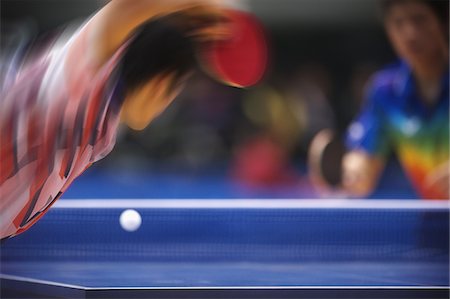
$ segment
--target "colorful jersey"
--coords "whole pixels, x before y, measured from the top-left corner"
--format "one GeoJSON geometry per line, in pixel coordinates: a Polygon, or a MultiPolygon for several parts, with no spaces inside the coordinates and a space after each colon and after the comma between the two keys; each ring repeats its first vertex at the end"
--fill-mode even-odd
{"type": "Polygon", "coordinates": [[[0,108],[0,237],[4,238],[18,234],[27,229],[41,217],[74,180],[90,165],[110,152],[115,142],[116,131],[119,121],[120,106],[117,85],[110,78],[118,60],[119,52],[99,71],[93,71],[88,65],[85,58],[87,42],[77,43],[79,47],[72,46],[75,38],[84,38],[84,30],[80,30],[69,39],[62,36],[51,46],[50,50],[34,59],[31,64],[2,76],[0,108]]]}
{"type": "Polygon", "coordinates": [[[347,144],[352,149],[361,149],[371,154],[385,157],[391,150],[395,152],[405,172],[421,197],[429,199],[442,199],[443,195],[431,190],[425,186],[425,177],[438,167],[449,161],[449,76],[448,69],[443,77],[438,102],[432,107],[428,107],[420,100],[413,76],[409,67],[405,63],[401,62],[376,74],[368,90],[367,100],[360,114],[349,128],[347,136],[347,144]]]}

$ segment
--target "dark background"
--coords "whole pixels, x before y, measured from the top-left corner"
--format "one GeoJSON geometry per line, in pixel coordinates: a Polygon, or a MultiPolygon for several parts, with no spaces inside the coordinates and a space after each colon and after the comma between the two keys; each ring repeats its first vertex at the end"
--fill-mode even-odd
{"type": "MultiPolygon", "coordinates": [[[[138,173],[163,173],[188,178],[203,187],[202,178],[214,176],[219,181],[235,181],[255,188],[278,187],[297,191],[286,194],[297,197],[315,196],[307,180],[306,152],[312,137],[322,128],[331,127],[342,133],[356,114],[364,97],[364,86],[375,70],[394,60],[395,56],[385,36],[380,19],[376,0],[254,0],[230,2],[254,13],[264,25],[270,42],[271,61],[269,70],[264,80],[257,86],[243,90],[222,86],[200,72],[193,78],[188,87],[171,106],[144,131],[138,132],[122,127],[119,133],[116,149],[85,176],[99,177],[102,173],[127,170],[138,173]]],[[[26,31],[28,36],[38,40],[59,33],[66,25],[79,24],[103,5],[106,1],[82,0],[1,0],[2,45],[21,28],[26,31]]],[[[403,176],[395,161],[390,164],[386,176],[395,185],[385,187],[382,193],[386,196],[400,196],[398,187],[406,188],[403,176]]],[[[157,193],[154,188],[143,191],[142,196],[152,196],[157,193]]],[[[408,190],[401,189],[400,193],[412,196],[408,190]]],[[[182,197],[186,194],[181,191],[175,195],[182,197]]],[[[221,197],[220,190],[215,196],[221,197]]]]}

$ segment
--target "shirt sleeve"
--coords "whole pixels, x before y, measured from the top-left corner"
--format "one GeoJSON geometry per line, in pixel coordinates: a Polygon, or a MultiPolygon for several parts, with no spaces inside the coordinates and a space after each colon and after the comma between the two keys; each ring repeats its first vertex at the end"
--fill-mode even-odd
{"type": "Polygon", "coordinates": [[[85,41],[82,29],[72,34],[63,34],[42,53],[25,65],[17,72],[9,74],[7,88],[0,91],[0,238],[17,234],[25,230],[35,223],[67,188],[85,169],[108,153],[113,147],[119,119],[120,105],[110,105],[114,98],[115,80],[110,80],[120,57],[120,50],[99,70],[90,67],[84,54],[89,46],[85,41]],[[71,47],[75,40],[80,41],[75,49],[71,47]]]}
{"type": "Polygon", "coordinates": [[[359,113],[347,130],[346,139],[346,145],[351,150],[361,150],[369,154],[383,157],[387,156],[389,149],[389,138],[386,130],[385,111],[385,103],[386,96],[384,95],[385,91],[376,77],[370,84],[367,90],[365,101],[359,113]]]}

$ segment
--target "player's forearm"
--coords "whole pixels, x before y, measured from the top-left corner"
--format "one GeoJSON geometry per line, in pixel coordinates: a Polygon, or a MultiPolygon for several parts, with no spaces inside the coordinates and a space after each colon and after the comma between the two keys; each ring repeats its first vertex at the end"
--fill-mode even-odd
{"type": "Polygon", "coordinates": [[[89,59],[92,66],[100,66],[104,64],[127,39],[134,30],[145,21],[155,18],[158,14],[155,4],[151,4],[158,1],[149,1],[135,0],[131,1],[113,0],[93,16],[86,27],[86,36],[89,46],[89,59]]]}
{"type": "Polygon", "coordinates": [[[92,64],[100,66],[110,58],[138,27],[149,20],[170,14],[183,11],[186,14],[190,14],[198,16],[207,15],[211,16],[216,15],[220,15],[219,5],[217,0],[112,0],[93,17],[86,28],[88,34],[87,38],[92,50],[91,56],[92,64]]]}

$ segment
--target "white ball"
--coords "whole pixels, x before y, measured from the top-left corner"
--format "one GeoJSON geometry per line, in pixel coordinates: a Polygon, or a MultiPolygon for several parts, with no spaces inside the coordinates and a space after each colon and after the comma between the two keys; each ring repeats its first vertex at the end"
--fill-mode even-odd
{"type": "Polygon", "coordinates": [[[140,215],[136,210],[130,209],[126,209],[128,210],[123,211],[120,216],[120,224],[122,228],[126,231],[132,232],[137,230],[141,226],[142,220],[140,215]]]}

